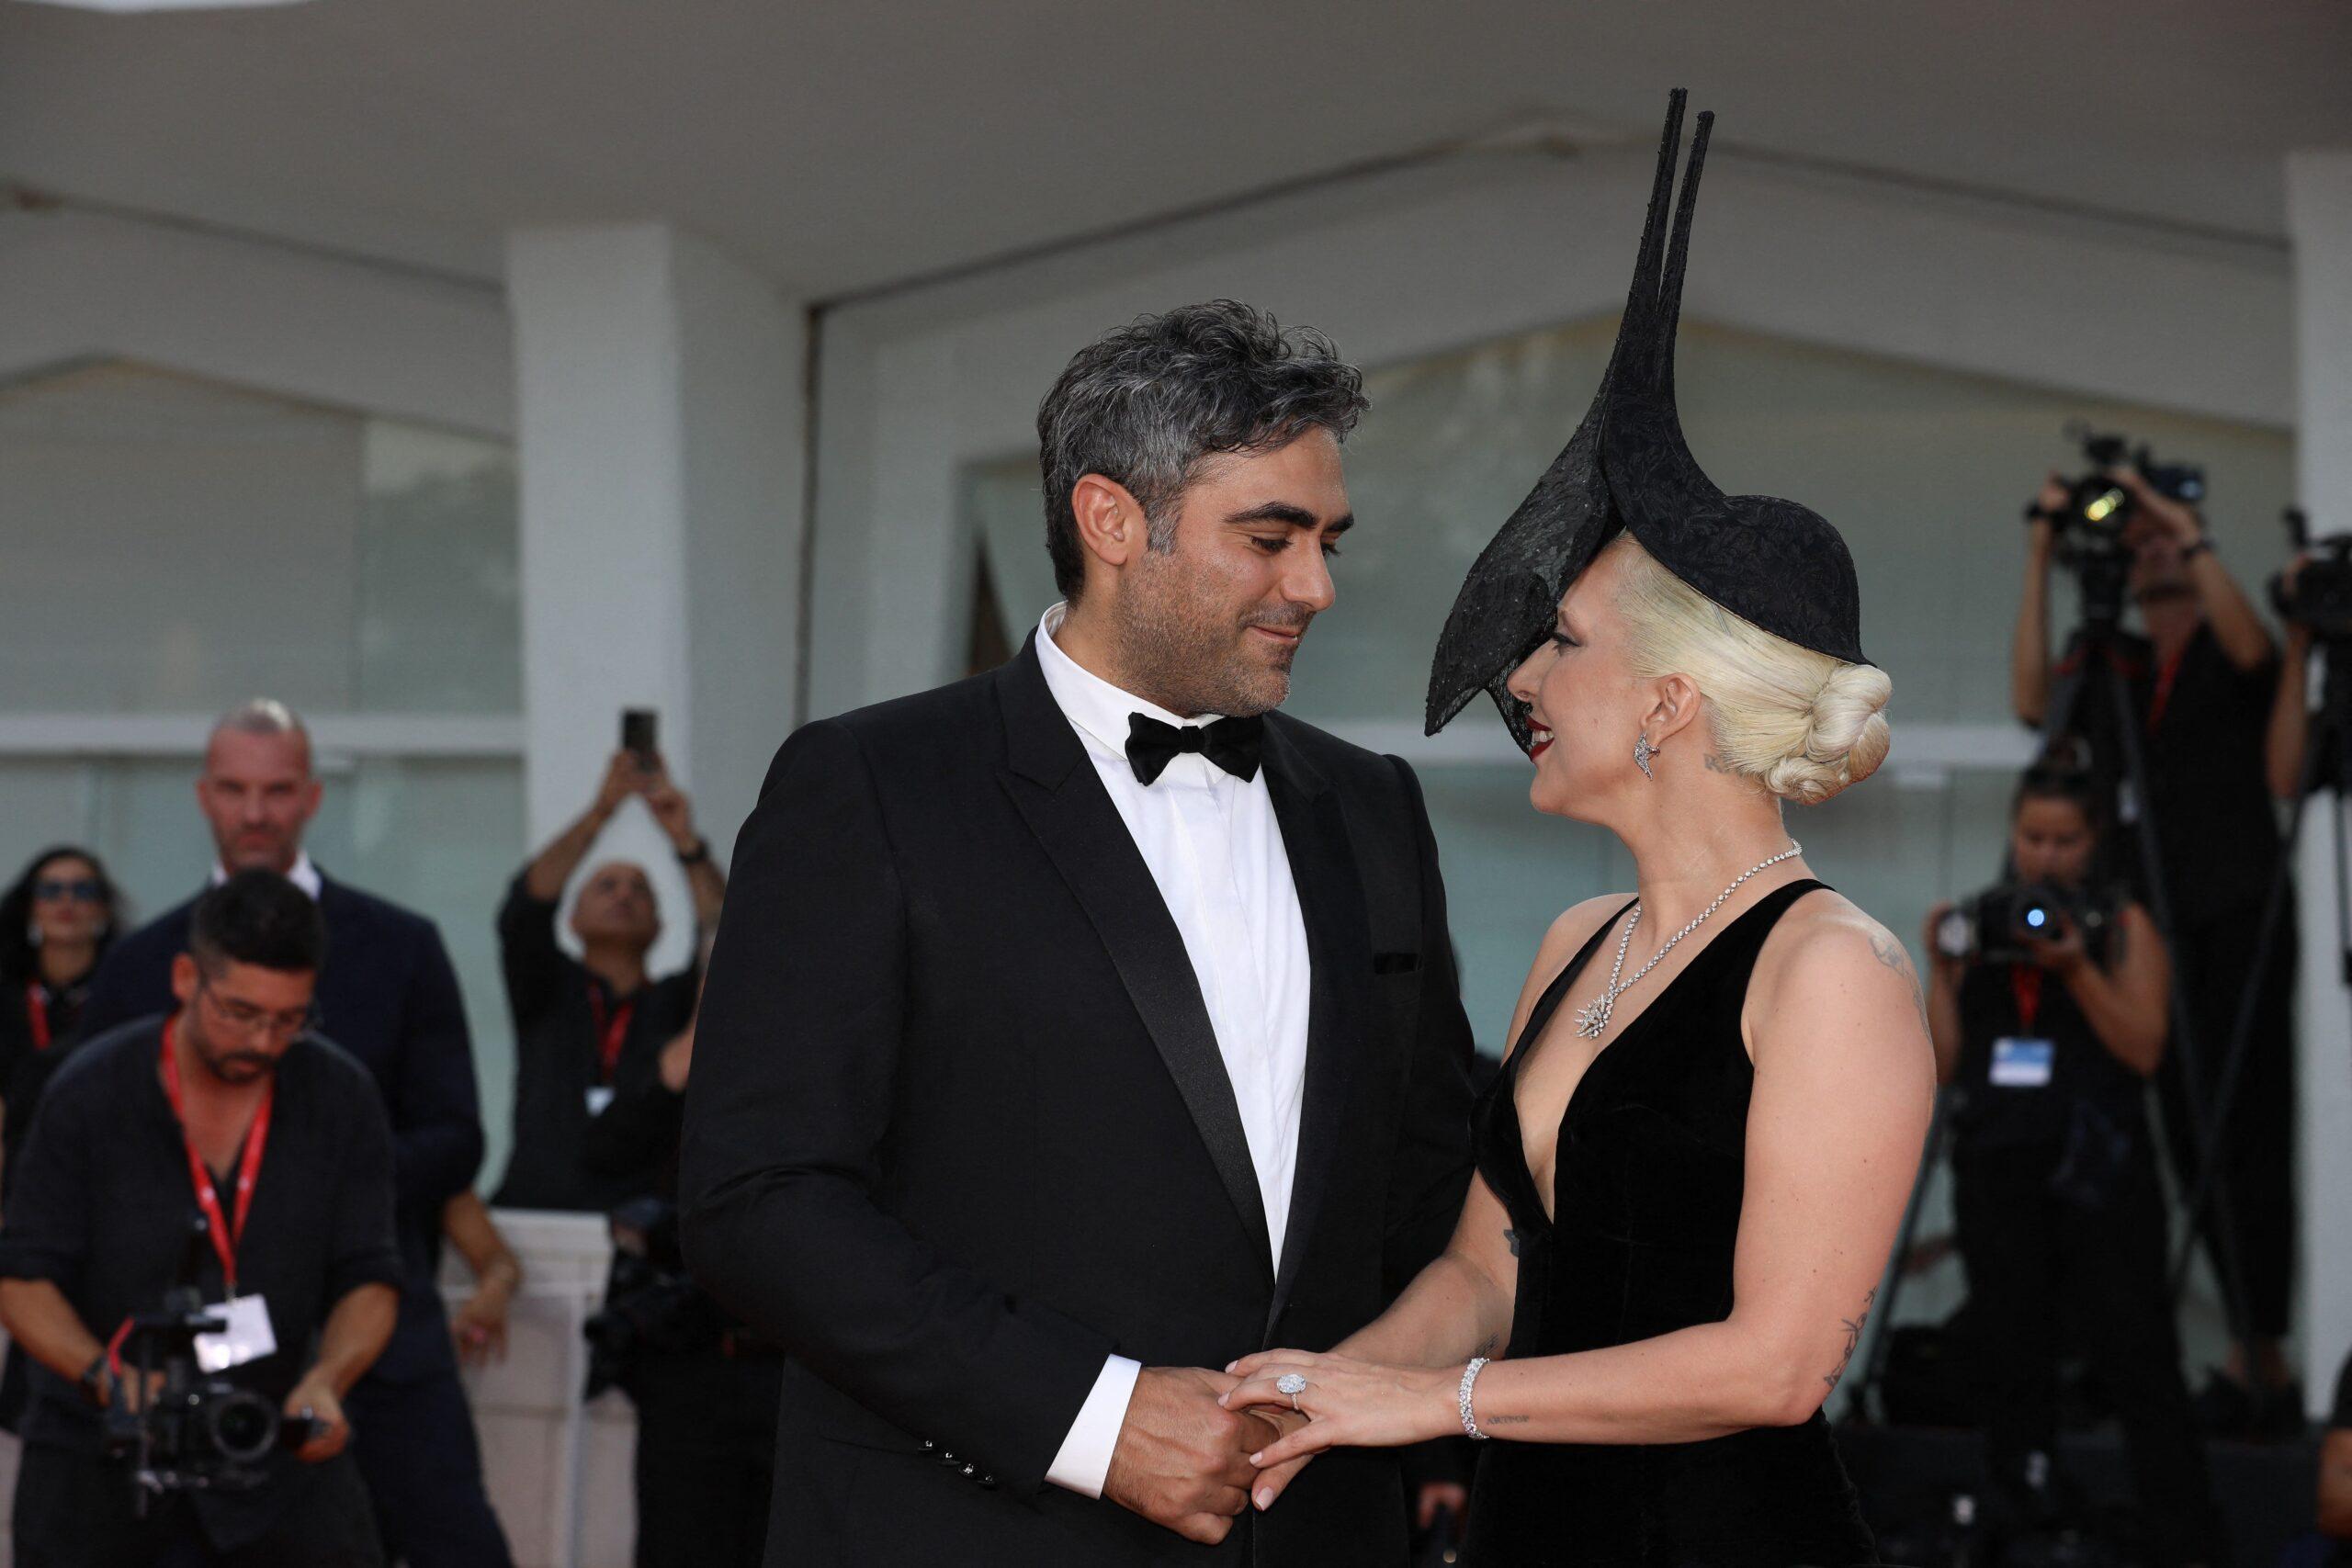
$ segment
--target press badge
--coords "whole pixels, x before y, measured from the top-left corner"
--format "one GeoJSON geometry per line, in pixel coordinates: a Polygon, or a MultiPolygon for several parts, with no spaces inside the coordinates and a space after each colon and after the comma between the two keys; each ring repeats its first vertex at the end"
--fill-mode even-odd
{"type": "Polygon", "coordinates": [[[277,1345],[265,1297],[249,1293],[204,1309],[207,1314],[224,1318],[227,1326],[220,1332],[196,1336],[195,1346],[199,1369],[210,1375],[276,1353],[277,1345]]]}
{"type": "Polygon", "coordinates": [[[2006,1037],[1995,1040],[1989,1077],[1993,1087],[2031,1089],[2047,1087],[2052,1081],[2054,1058],[2054,1043],[2049,1039],[2006,1037]]]}
{"type": "Polygon", "coordinates": [[[614,1100],[616,1091],[613,1087],[606,1085],[594,1085],[585,1089],[585,1104],[588,1115],[592,1118],[601,1115],[614,1100]]]}

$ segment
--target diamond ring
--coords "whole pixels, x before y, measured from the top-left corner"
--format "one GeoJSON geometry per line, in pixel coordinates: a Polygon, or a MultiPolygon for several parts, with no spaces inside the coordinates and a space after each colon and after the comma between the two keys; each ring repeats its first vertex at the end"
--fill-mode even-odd
{"type": "Polygon", "coordinates": [[[1278,1392],[1290,1396],[1294,1409],[1297,1409],[1297,1396],[1306,1389],[1308,1382],[1302,1373],[1291,1372],[1283,1374],[1277,1379],[1274,1385],[1278,1392]]]}

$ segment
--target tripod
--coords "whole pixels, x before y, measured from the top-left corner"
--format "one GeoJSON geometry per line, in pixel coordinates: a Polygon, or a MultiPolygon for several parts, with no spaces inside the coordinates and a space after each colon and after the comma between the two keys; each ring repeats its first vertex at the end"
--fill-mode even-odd
{"type": "MultiPolygon", "coordinates": [[[[2073,671],[2054,694],[2043,730],[2048,737],[2080,737],[2091,749],[2093,773],[2113,795],[2114,822],[2130,821],[2136,830],[2148,908],[2161,938],[2174,947],[2176,928],[2147,777],[2141,729],[2134,713],[2120,625],[2124,574],[2121,562],[2102,558],[2082,563],[2081,579],[2085,622],[2069,641],[2073,671]]],[[[2201,1055],[2183,987],[2170,987],[2171,1049],[2179,1061],[2190,1143],[2208,1153],[2199,1175],[2199,1206],[2211,1214],[2210,1247],[2229,1332],[2241,1345],[2250,1340],[2248,1300],[2232,1209],[2226,1201],[2226,1179],[2210,1156],[2217,1151],[2222,1122],[2200,1102],[2201,1055]]],[[[2199,1224],[2193,1207],[2175,1279],[2176,1295],[2199,1224]]],[[[2283,899],[2283,883],[2274,889],[2274,906],[2283,899]]],[[[2241,1008],[2241,1032],[2252,1017],[2241,1008]]]]}
{"type": "Polygon", "coordinates": [[[2346,768],[2352,761],[2352,641],[2330,634],[2322,637],[2322,686],[2291,809],[2292,815],[2266,897],[2246,986],[2238,1004],[2211,1110],[2210,1123],[2199,1139],[2199,1178],[2187,1202],[2187,1224],[2172,1269],[2171,1288],[2176,1300],[2183,1288],[2192,1247],[2208,1213],[2225,1220],[2227,1210],[2213,1210],[2222,1181],[2218,1163],[2227,1141],[2227,1122],[2252,1041],[2262,990],[2281,930],[2290,893],[2295,852],[2315,786],[2324,779],[2338,799],[2334,818],[2335,886],[2339,940],[2346,943],[2340,955],[2341,982],[2352,987],[2352,874],[2348,874],[2341,795],[2352,777],[2346,768]]]}

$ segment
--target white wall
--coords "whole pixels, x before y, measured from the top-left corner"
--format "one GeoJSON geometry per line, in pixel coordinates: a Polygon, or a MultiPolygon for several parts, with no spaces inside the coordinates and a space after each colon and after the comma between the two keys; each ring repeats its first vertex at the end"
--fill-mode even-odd
{"type": "Polygon", "coordinates": [[[16,211],[0,216],[0,382],[85,358],[120,357],[336,407],[500,436],[513,434],[513,377],[505,305],[495,288],[158,225],[70,211],[16,211]]]}

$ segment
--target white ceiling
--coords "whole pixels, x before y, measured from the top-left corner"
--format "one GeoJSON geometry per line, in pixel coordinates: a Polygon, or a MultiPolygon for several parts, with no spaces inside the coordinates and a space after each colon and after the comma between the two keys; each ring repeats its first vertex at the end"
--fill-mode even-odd
{"type": "Polygon", "coordinates": [[[1668,85],[1689,85],[1730,147],[2273,242],[2284,233],[2280,157],[2294,147],[2352,144],[2352,8],[2336,0],[2072,0],[2063,3],[1698,0],[1207,0],[1115,6],[1100,0],[325,0],[277,9],[113,17],[0,0],[0,183],[479,276],[498,276],[503,231],[514,224],[666,217],[717,241],[796,294],[827,298],[953,267],[1542,116],[1652,136],[1668,85]]]}

